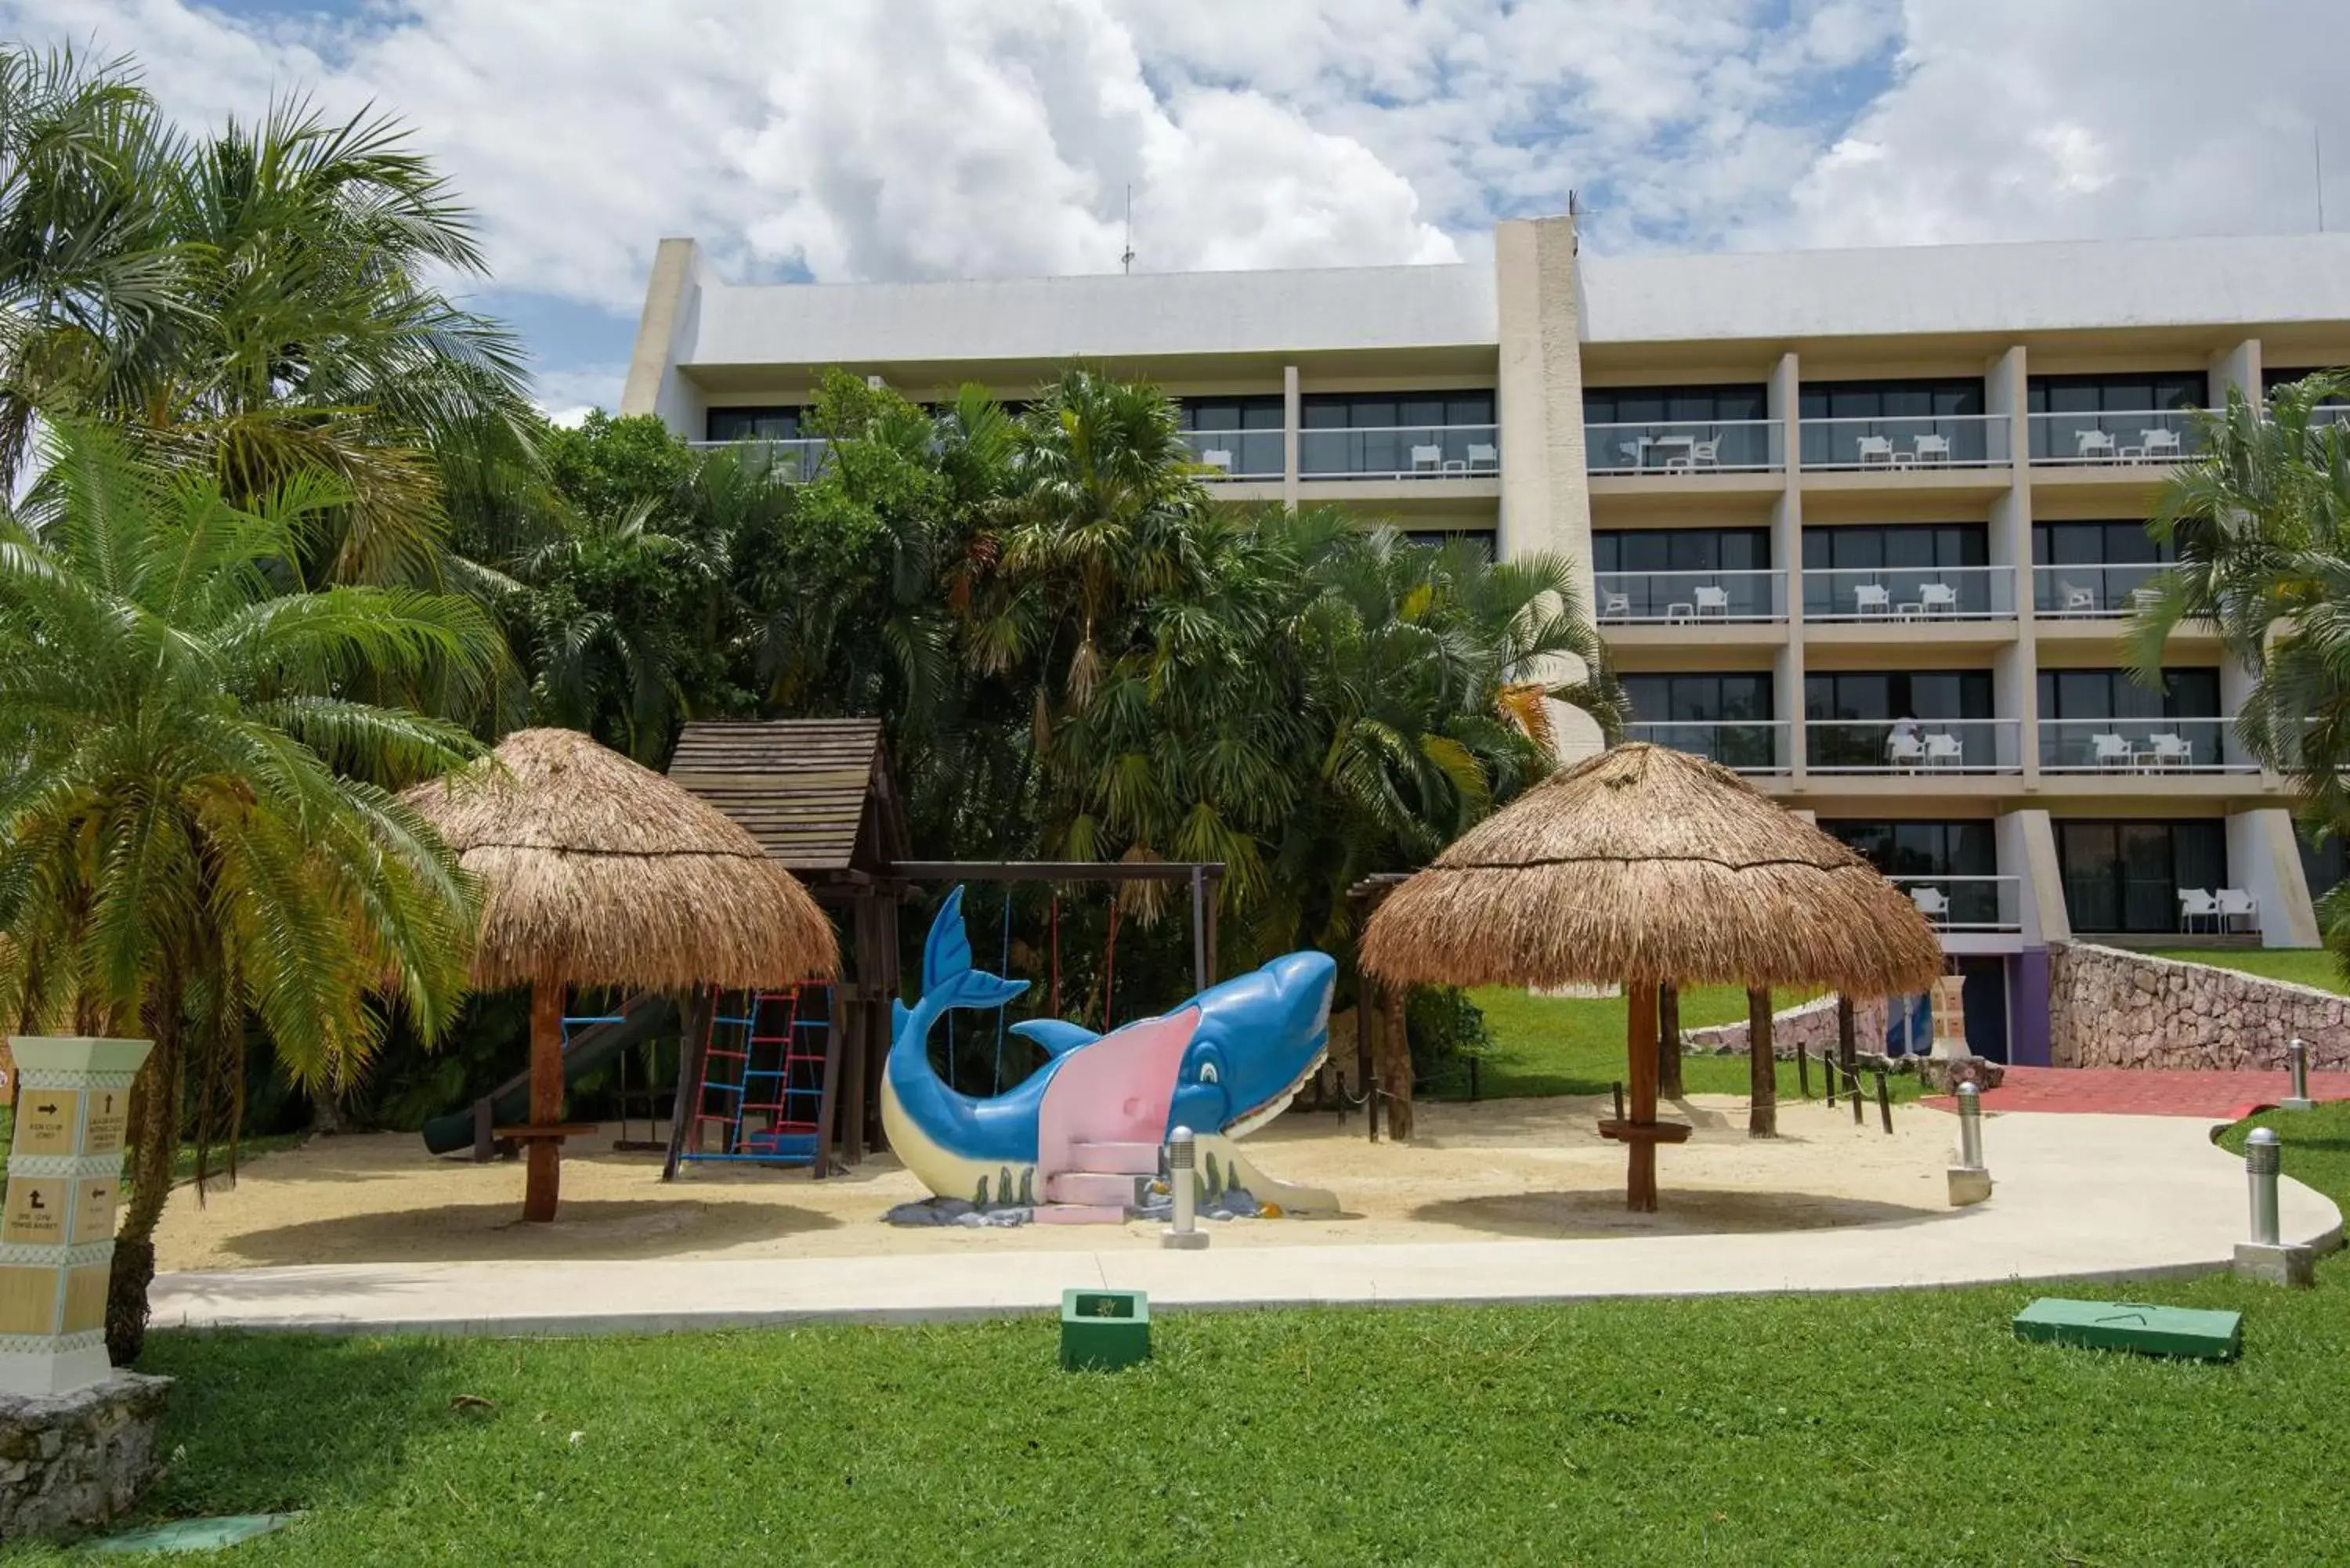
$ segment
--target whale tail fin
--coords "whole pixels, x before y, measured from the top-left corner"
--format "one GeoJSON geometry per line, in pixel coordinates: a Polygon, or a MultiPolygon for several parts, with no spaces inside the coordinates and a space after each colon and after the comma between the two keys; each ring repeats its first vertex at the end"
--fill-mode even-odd
{"type": "Polygon", "coordinates": [[[962,914],[963,888],[958,886],[950,893],[927,935],[922,965],[922,997],[936,1012],[952,1008],[989,1008],[1000,1006],[1026,992],[1030,983],[1025,981],[1012,981],[975,968],[962,914]]]}

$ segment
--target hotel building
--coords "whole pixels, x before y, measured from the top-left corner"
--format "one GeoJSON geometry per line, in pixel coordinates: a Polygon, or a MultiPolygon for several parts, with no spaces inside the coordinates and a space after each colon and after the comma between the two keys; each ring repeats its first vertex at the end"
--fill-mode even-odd
{"type": "Polygon", "coordinates": [[[1969,1036],[1986,1054],[2046,1060],[2046,944],[2074,937],[2152,946],[2220,940],[2315,946],[2312,897],[2343,874],[2338,846],[2316,855],[2296,836],[2290,793],[2236,746],[2229,723],[2248,682],[2206,627],[2173,637],[2159,692],[2126,675],[2120,632],[2135,595],[2162,557],[2142,525],[2171,466],[2196,452],[2189,410],[2350,360],[2350,234],[1679,256],[1581,256],[1568,219],[1502,223],[1488,264],[897,285],[740,286],[717,278],[692,240],[664,240],[657,254],[622,403],[696,441],[761,441],[803,474],[825,460],[802,420],[820,372],[839,366],[925,400],[970,381],[1018,400],[1077,359],[1157,383],[1176,398],[1202,471],[1232,500],[1344,504],[1414,533],[1481,535],[1500,555],[1562,551],[1579,565],[1634,711],[1630,733],[1715,757],[1853,845],[1909,889],[1967,976],[1969,1036]]]}

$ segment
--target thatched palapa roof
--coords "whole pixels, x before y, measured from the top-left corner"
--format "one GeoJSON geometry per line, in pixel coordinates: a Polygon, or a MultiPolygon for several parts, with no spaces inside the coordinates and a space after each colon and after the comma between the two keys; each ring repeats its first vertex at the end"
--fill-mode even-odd
{"type": "Polygon", "coordinates": [[[726,988],[778,987],[835,972],[839,959],[830,924],[807,892],[737,824],[667,779],[570,730],[534,729],[511,734],[483,764],[410,790],[404,798],[432,823],[484,887],[484,908],[472,978],[488,990],[549,981],[673,992],[705,983],[726,988]]]}
{"type": "Polygon", "coordinates": [[[1368,971],[1399,982],[1550,986],[1637,980],[1781,987],[1823,985],[1856,998],[1922,992],[1944,967],[1937,936],[1908,898],[1852,849],[1777,805],[1732,772],[1684,753],[1636,742],[1620,746],[1555,774],[1460,838],[1387,898],[1367,924],[1360,958],[1368,971]]]}

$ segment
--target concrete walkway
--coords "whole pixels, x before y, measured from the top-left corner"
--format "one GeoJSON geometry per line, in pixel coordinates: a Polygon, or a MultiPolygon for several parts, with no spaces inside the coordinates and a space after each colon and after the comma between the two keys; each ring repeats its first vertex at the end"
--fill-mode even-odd
{"type": "MultiPolygon", "coordinates": [[[[934,1320],[1052,1308],[1068,1285],[1144,1288],[1157,1307],[1565,1301],[1612,1296],[1875,1290],[2024,1279],[2140,1279],[2224,1269],[2247,1229],[2242,1164],[2210,1143],[2208,1126],[2181,1117],[2022,1114],[1989,1117],[1986,1151],[1998,1190],[1977,1208],[1874,1225],[1762,1234],[1416,1244],[1265,1246],[1191,1251],[1024,1251],[1017,1231],[983,1253],[750,1261],[380,1264],[274,1268],[159,1276],[152,1295],[157,1325],[510,1334],[640,1332],[802,1322],[934,1320]]],[[[2288,1179],[2282,1200],[2284,1236],[2330,1248],[2340,1243],[2342,1217],[2328,1199],[2288,1179]]]]}

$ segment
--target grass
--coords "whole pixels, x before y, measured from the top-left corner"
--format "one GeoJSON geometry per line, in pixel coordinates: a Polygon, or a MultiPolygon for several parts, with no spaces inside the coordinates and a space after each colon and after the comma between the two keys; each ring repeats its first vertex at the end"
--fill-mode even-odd
{"type": "MultiPolygon", "coordinates": [[[[522,1343],[158,1334],[149,1361],[179,1379],[163,1442],[180,1454],[151,1504],[170,1515],[307,1509],[305,1521],[234,1553],[237,1564],[858,1563],[2122,1563],[2316,1562],[2339,1504],[2335,1459],[2350,1440],[2339,1369],[2350,1354],[2350,1263],[2328,1261],[2314,1292],[2285,1293],[2221,1278],[2138,1286],[2138,1298],[2246,1313],[2246,1355],[2235,1366],[2181,1364],[2015,1343],[2007,1322],[2037,1288],[1587,1303],[1571,1307],[1265,1311],[1161,1316],[1151,1365],[1118,1375],[1058,1373],[1051,1320],[522,1343]]],[[[2350,1106],[2262,1117],[2282,1132],[2288,1169],[2350,1199],[2350,1106]]],[[[36,1549],[8,1562],[71,1561],[36,1549]]]]}
{"type": "Polygon", "coordinates": [[[2334,992],[2350,994],[2350,981],[2345,978],[2339,958],[2326,950],[2257,949],[2180,949],[2157,951],[2151,956],[2230,969],[2266,978],[2293,982],[2334,992]]]}
{"type": "MultiPolygon", "coordinates": [[[[1622,998],[1540,998],[1517,988],[1476,989],[1471,996],[1484,1013],[1495,1043],[1479,1062],[1478,1089],[1482,1097],[1606,1094],[1627,1075],[1627,1004],[1622,998]]],[[[1750,1064],[1742,1054],[1730,1056],[1693,1056],[1683,1059],[1684,1087],[1691,1093],[1748,1094],[1750,1064]]],[[[1684,991],[1679,1002],[1684,1030],[1742,1020],[1747,1013],[1744,992],[1735,987],[1700,987],[1684,991]]],[[[1464,1071],[1423,1094],[1428,1098],[1466,1099],[1470,1086],[1464,1071]]],[[[1779,1064],[1780,1093],[1789,1098],[1798,1094],[1798,1075],[1792,1061],[1779,1064]]],[[[1890,1083],[1897,1100],[1915,1097],[1915,1077],[1895,1077],[1890,1083]]],[[[1791,997],[1776,1003],[1783,1009],[1803,999],[1791,997]]]]}

